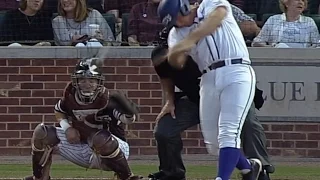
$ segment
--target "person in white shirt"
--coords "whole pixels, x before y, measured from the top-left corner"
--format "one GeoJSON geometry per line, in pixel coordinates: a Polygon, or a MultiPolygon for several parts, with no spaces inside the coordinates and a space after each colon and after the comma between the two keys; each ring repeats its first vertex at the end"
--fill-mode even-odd
{"type": "Polygon", "coordinates": [[[265,47],[269,46],[274,47],[283,47],[300,48],[313,47],[317,46],[319,39],[319,32],[316,24],[312,18],[308,17],[302,15],[302,12],[306,9],[308,2],[307,0],[280,0],[280,8],[284,13],[271,16],[265,23],[257,37],[255,37],[252,43],[252,46],[257,47],[265,47]]]}
{"type": "Polygon", "coordinates": [[[199,69],[202,73],[200,85],[200,123],[203,136],[208,152],[212,154],[219,154],[218,174],[216,180],[229,180],[232,173],[236,167],[240,170],[244,180],[257,180],[262,167],[260,159],[246,159],[240,150],[240,135],[244,121],[254,97],[256,80],[254,71],[250,65],[250,60],[248,51],[241,31],[233,15],[230,3],[226,0],[204,0],[198,5],[191,7],[188,0],[162,0],[159,5],[158,10],[159,17],[164,24],[170,27],[174,26],[169,33],[168,41],[169,51],[167,55],[169,64],[176,68],[183,68],[185,64],[187,55],[191,56],[197,64],[199,69]]]}

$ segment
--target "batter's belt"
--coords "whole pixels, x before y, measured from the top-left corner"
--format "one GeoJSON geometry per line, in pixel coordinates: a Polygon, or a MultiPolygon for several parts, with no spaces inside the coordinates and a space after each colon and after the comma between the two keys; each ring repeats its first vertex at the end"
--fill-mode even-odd
{"type": "Polygon", "coordinates": [[[202,72],[202,74],[204,74],[212,70],[223,67],[229,64],[245,64],[250,65],[250,63],[249,62],[244,60],[241,58],[236,58],[238,59],[224,60],[215,62],[210,65],[205,69],[202,72]]]}

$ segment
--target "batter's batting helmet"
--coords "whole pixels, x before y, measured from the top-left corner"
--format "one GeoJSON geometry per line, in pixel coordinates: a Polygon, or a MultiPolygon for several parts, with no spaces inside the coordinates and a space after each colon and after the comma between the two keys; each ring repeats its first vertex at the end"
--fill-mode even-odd
{"type": "Polygon", "coordinates": [[[190,4],[189,0],[163,0],[159,3],[158,10],[158,14],[163,24],[169,27],[169,28],[175,25],[176,20],[179,13],[184,16],[188,15],[190,12],[190,4]]]}

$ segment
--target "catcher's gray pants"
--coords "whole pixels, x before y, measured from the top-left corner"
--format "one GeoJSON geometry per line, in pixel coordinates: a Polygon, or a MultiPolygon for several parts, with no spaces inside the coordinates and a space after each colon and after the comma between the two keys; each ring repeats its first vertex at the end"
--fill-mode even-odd
{"type": "MultiPolygon", "coordinates": [[[[58,138],[60,139],[60,143],[56,146],[57,153],[67,160],[75,164],[85,168],[99,169],[103,169],[100,164],[100,160],[99,155],[95,154],[88,144],[71,144],[67,141],[66,136],[64,130],[58,127],[56,127],[57,133],[58,138]]],[[[129,156],[129,147],[128,143],[120,139],[115,136],[113,136],[114,138],[118,140],[119,146],[119,148],[122,150],[127,160],[129,156]]]]}

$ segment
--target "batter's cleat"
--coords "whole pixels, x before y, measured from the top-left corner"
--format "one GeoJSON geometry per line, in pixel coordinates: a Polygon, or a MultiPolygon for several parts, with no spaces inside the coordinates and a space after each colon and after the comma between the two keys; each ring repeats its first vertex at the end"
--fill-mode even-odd
{"type": "Polygon", "coordinates": [[[262,170],[262,164],[260,160],[258,159],[257,159],[251,158],[253,159],[249,159],[249,160],[251,164],[251,171],[249,173],[245,174],[242,175],[242,180],[258,180],[260,174],[262,170]]]}
{"type": "MultiPolygon", "coordinates": [[[[28,176],[26,177],[25,177],[21,180],[41,180],[39,179],[38,179],[33,176],[28,176]]],[[[50,178],[50,176],[48,180],[52,179],[50,178]]]]}

